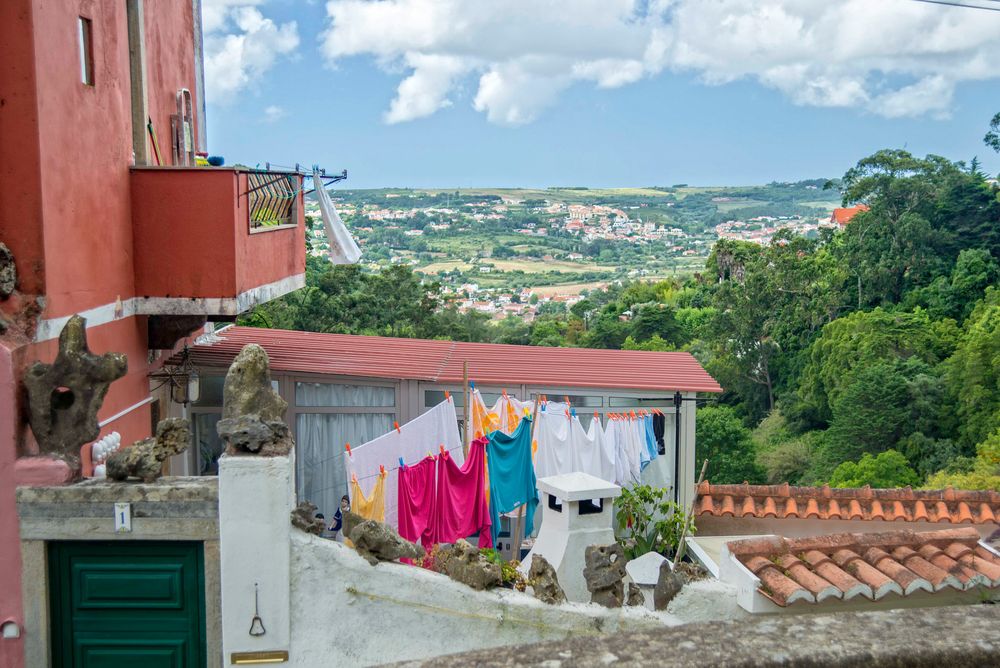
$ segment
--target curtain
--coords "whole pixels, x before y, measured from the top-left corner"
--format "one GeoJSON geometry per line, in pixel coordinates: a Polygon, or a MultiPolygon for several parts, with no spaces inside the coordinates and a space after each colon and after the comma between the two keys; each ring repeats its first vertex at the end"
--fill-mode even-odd
{"type": "Polygon", "coordinates": [[[339,507],[341,497],[348,492],[348,480],[343,461],[345,443],[362,444],[392,430],[395,417],[393,413],[299,413],[296,420],[296,452],[297,496],[299,501],[308,500],[315,504],[320,512],[330,520],[339,507]]]}
{"type": "Polygon", "coordinates": [[[391,407],[395,405],[395,388],[389,387],[362,385],[343,385],[337,384],[296,382],[296,405],[302,407],[391,407]]]}

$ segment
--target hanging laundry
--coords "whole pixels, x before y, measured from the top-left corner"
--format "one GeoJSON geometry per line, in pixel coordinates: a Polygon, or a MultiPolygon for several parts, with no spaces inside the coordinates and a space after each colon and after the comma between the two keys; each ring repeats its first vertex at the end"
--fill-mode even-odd
{"type": "Polygon", "coordinates": [[[388,473],[380,472],[376,477],[376,481],[370,496],[366,497],[363,492],[356,477],[352,478],[350,494],[352,501],[351,511],[367,520],[374,520],[380,522],[385,522],[385,479],[388,473]]]}
{"type": "Polygon", "coordinates": [[[535,465],[536,476],[540,478],[572,472],[574,468],[574,460],[571,441],[571,419],[568,405],[549,401],[537,414],[537,426],[535,432],[535,441],[539,445],[535,465]]]}
{"type": "Polygon", "coordinates": [[[406,465],[415,464],[425,458],[428,453],[437,453],[442,444],[459,466],[464,462],[461,438],[459,434],[453,396],[444,401],[413,420],[386,434],[344,453],[344,462],[349,478],[352,474],[363,480],[380,472],[380,466],[384,466],[388,473],[385,483],[385,511],[386,523],[396,528],[398,524],[398,472],[396,464],[401,457],[406,465]]]}
{"type": "Polygon", "coordinates": [[[435,485],[436,461],[430,457],[426,457],[418,463],[405,466],[399,470],[399,486],[398,529],[400,536],[412,542],[421,544],[428,552],[435,542],[434,528],[436,490],[435,485]]]}
{"type": "Polygon", "coordinates": [[[497,409],[498,403],[492,408],[487,408],[483,398],[479,390],[476,389],[471,392],[471,412],[470,419],[472,427],[471,435],[474,439],[486,436],[500,427],[500,418],[497,409]]]}
{"type": "Polygon", "coordinates": [[[606,448],[605,429],[601,426],[599,417],[595,417],[586,432],[583,428],[580,419],[576,417],[571,420],[571,445],[575,471],[580,471],[609,482],[615,482],[614,462],[606,448]]]}
{"type": "Polygon", "coordinates": [[[641,459],[633,422],[628,416],[622,415],[614,422],[618,464],[618,476],[620,480],[619,485],[630,485],[640,481],[641,465],[641,459]]]}
{"type": "Polygon", "coordinates": [[[490,508],[492,541],[496,544],[500,528],[500,515],[514,510],[522,505],[526,505],[524,520],[524,536],[530,536],[534,529],[533,520],[538,501],[535,472],[532,460],[531,433],[531,418],[520,419],[518,428],[512,436],[496,431],[489,436],[487,446],[487,457],[489,464],[490,508]]]}
{"type": "Polygon", "coordinates": [[[485,464],[487,439],[481,438],[471,444],[468,457],[462,467],[458,466],[447,452],[437,457],[437,479],[433,537],[435,542],[451,543],[478,533],[479,537],[478,544],[479,548],[492,547],[491,519],[486,494],[488,483],[485,464]]]}
{"type": "Polygon", "coordinates": [[[653,429],[653,417],[650,413],[641,417],[643,428],[643,435],[645,444],[650,460],[655,460],[659,454],[659,450],[656,442],[656,438],[653,429]]]}
{"type": "Polygon", "coordinates": [[[653,422],[654,434],[656,441],[659,455],[665,454],[665,444],[664,440],[665,430],[665,416],[661,411],[657,411],[653,417],[653,422]]]}

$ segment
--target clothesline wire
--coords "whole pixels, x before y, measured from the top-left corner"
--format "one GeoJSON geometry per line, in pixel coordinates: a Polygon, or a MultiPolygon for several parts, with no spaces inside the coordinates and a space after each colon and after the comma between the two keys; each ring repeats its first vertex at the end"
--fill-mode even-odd
{"type": "MultiPolygon", "coordinates": [[[[381,475],[381,471],[365,476],[357,476],[357,481],[360,482],[360,481],[376,477],[381,475]]],[[[393,467],[384,467],[386,474],[392,471],[397,471],[402,467],[397,466],[393,467]]],[[[451,452],[462,449],[462,445],[447,449],[446,450],[447,452],[451,452]]],[[[414,464],[408,464],[407,467],[416,465],[414,464]]],[[[439,452],[440,455],[440,449],[439,452]]]]}

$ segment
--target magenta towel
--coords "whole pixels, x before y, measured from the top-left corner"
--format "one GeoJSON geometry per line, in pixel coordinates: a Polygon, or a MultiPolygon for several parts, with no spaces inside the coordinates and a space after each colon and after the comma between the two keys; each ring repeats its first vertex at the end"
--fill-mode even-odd
{"type": "Polygon", "coordinates": [[[429,551],[436,541],[434,533],[435,501],[435,460],[429,457],[413,465],[400,468],[398,472],[398,530],[400,535],[407,540],[420,544],[429,551]]]}
{"type": "Polygon", "coordinates": [[[492,547],[491,518],[486,498],[487,481],[485,463],[485,451],[487,439],[483,438],[472,442],[464,465],[460,468],[445,451],[438,459],[436,518],[434,536],[437,543],[452,543],[461,538],[466,538],[478,532],[479,536],[478,544],[479,548],[492,547]]]}

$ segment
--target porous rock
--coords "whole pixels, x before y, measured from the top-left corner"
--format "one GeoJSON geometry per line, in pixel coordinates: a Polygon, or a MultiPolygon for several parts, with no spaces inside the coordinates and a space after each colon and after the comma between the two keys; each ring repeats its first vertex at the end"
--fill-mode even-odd
{"type": "Polygon", "coordinates": [[[308,501],[301,501],[291,513],[291,522],[293,526],[305,532],[321,536],[325,528],[325,524],[324,520],[316,517],[317,509],[316,505],[308,501]]]}
{"type": "Polygon", "coordinates": [[[272,389],[269,368],[269,361],[266,351],[258,344],[248,344],[239,353],[228,370],[223,387],[223,418],[217,423],[217,432],[227,446],[227,454],[254,454],[264,456],[286,456],[294,444],[289,429],[282,420],[288,404],[272,389]]]}
{"type": "Polygon", "coordinates": [[[639,586],[633,582],[629,582],[627,590],[627,597],[626,606],[641,606],[645,604],[645,598],[639,586]]]}
{"type": "Polygon", "coordinates": [[[654,598],[654,610],[665,610],[670,602],[680,591],[683,586],[684,582],[679,574],[673,572],[671,568],[670,562],[666,561],[661,564],[660,569],[659,578],[653,592],[654,598]]]}
{"type": "Polygon", "coordinates": [[[11,295],[15,290],[17,277],[15,261],[12,253],[4,243],[0,241],[0,299],[5,299],[11,295]]]}
{"type": "Polygon", "coordinates": [[[80,446],[96,439],[100,432],[97,415],[111,383],[127,373],[127,358],[121,353],[92,354],[88,347],[86,333],[86,319],[74,314],[60,332],[58,353],[52,364],[37,362],[28,369],[24,378],[28,396],[29,424],[43,454],[50,454],[64,459],[74,468],[78,467],[80,446]]]}
{"type": "Polygon", "coordinates": [[[123,481],[131,477],[138,477],[148,484],[162,475],[162,464],[167,458],[185,451],[190,443],[191,436],[189,422],[181,418],[168,418],[159,422],[155,436],[139,441],[128,447],[117,450],[108,457],[106,464],[107,477],[112,480],[123,481]]]}
{"type": "Polygon", "coordinates": [[[613,608],[622,607],[624,600],[624,585],[623,581],[626,574],[625,566],[626,562],[623,548],[617,543],[603,546],[588,546],[585,551],[585,559],[584,576],[588,590],[591,594],[591,602],[613,608]]]}
{"type": "Polygon", "coordinates": [[[485,558],[478,549],[463,539],[459,539],[454,544],[441,546],[437,553],[434,566],[437,571],[445,574],[452,579],[478,590],[490,589],[501,585],[502,581],[501,566],[485,558]]]}
{"type": "Polygon", "coordinates": [[[345,535],[350,539],[359,555],[363,557],[373,566],[380,561],[392,561],[402,558],[418,559],[424,556],[425,552],[423,548],[402,538],[395,529],[386,524],[372,520],[367,520],[349,511],[344,511],[343,518],[345,535]]]}
{"type": "Polygon", "coordinates": [[[564,591],[559,584],[556,571],[542,555],[536,553],[532,555],[532,560],[528,576],[530,580],[535,598],[549,604],[561,604],[567,601],[564,591]]]}

